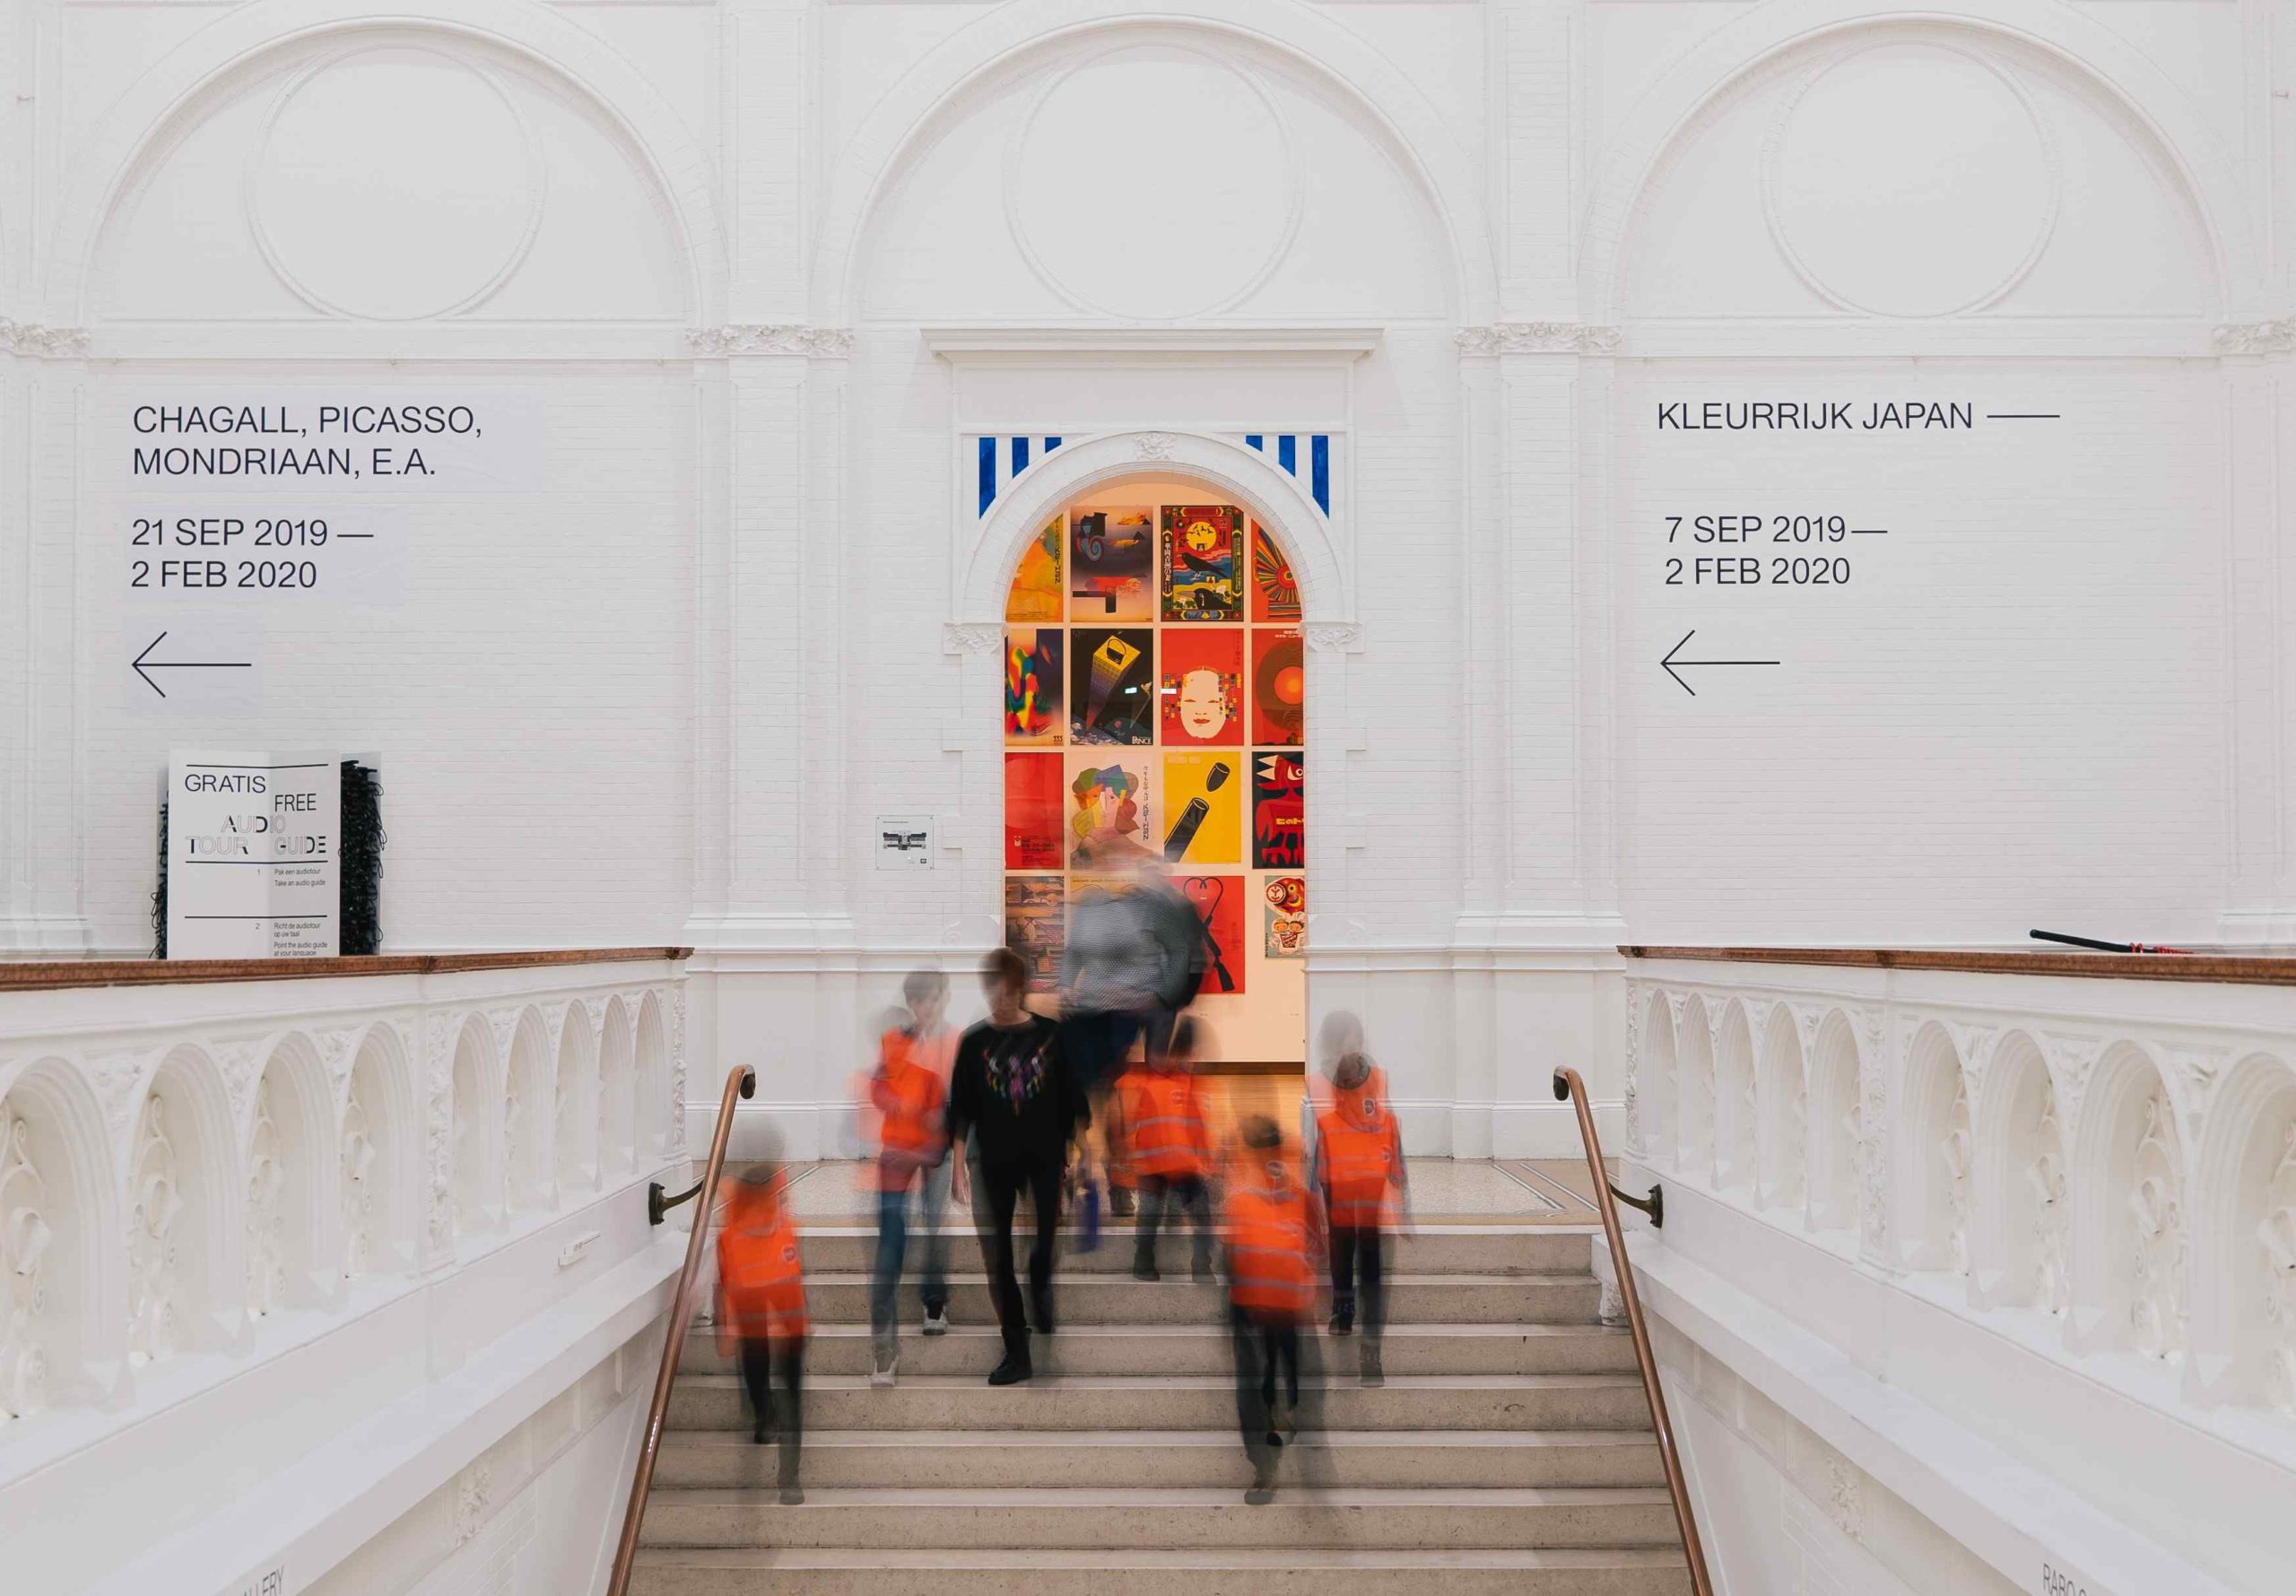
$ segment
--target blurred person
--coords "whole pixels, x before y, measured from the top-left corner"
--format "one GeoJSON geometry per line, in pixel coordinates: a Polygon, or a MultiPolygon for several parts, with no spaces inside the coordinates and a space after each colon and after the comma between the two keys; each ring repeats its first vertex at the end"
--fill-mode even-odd
{"type": "Polygon", "coordinates": [[[990,1013],[964,1032],[957,1046],[949,1092],[947,1119],[958,1196],[965,1199],[970,1182],[964,1161],[970,1148],[981,1190],[972,1202],[1004,1343],[1004,1359],[987,1379],[992,1385],[1012,1384],[1032,1377],[1030,1323],[1043,1335],[1054,1332],[1051,1283],[1062,1182],[1072,1143],[1090,1120],[1089,1108],[1064,1055],[1060,1027],[1022,1007],[1028,979],[1026,962],[1008,949],[997,949],[986,960],[981,977],[990,1013]],[[1026,1315],[1015,1274],[1013,1232],[1015,1206],[1023,1190],[1031,1195],[1037,1227],[1029,1262],[1030,1292],[1026,1315]]]}
{"type": "Polygon", "coordinates": [[[720,1353],[737,1359],[754,1420],[753,1441],[760,1445],[779,1440],[778,1500],[791,1505],[804,1500],[799,1482],[804,1351],[809,1331],[801,1253],[779,1163],[770,1160],[750,1165],[732,1178],[726,1201],[724,1223],[717,1239],[718,1285],[717,1335],[720,1353]],[[778,1376],[784,1394],[777,1405],[772,1386],[778,1376]]]}
{"type": "Polygon", "coordinates": [[[1176,1020],[1167,1044],[1121,1075],[1109,1097],[1107,1133],[1112,1160],[1119,1155],[1128,1166],[1139,1201],[1133,1275],[1152,1282],[1159,1278],[1155,1250],[1158,1228],[1167,1212],[1175,1229],[1183,1212],[1193,1218],[1195,1233],[1192,1273],[1197,1281],[1213,1279],[1209,1187],[1213,1154],[1206,1102],[1196,1070],[1197,1021],[1184,1014],[1176,1020]]]}
{"type": "Polygon", "coordinates": [[[1309,1193],[1286,1157],[1281,1131],[1270,1117],[1253,1114],[1241,1125],[1242,1151],[1231,1175],[1223,1210],[1230,1279],[1230,1310],[1240,1435],[1254,1474],[1244,1500],[1256,1506],[1272,1501],[1287,1418],[1295,1442],[1300,1419],[1302,1330],[1313,1308],[1315,1219],[1309,1193]]]}
{"type": "MultiPolygon", "coordinates": [[[[1164,1051],[1175,1017],[1194,1000],[1205,967],[1202,923],[1183,894],[1172,886],[1159,858],[1145,854],[1127,860],[1109,882],[1085,885],[1071,905],[1060,976],[1062,1037],[1069,1063],[1096,1115],[1103,1110],[1110,1083],[1124,1071],[1135,1042],[1144,1035],[1148,1054],[1164,1051]]],[[[1128,1213],[1131,1194],[1111,1184],[1111,1211],[1128,1213]]]]}
{"type": "Polygon", "coordinates": [[[1332,1289],[1331,1335],[1347,1337],[1356,1329],[1360,1271],[1362,1337],[1359,1351],[1360,1377],[1366,1385],[1383,1384],[1382,1340],[1385,1319],[1385,1251],[1387,1231],[1402,1219],[1407,1201],[1406,1175],[1398,1123],[1388,1102],[1384,1075],[1361,1050],[1344,1053],[1332,1062],[1330,1075],[1317,1081],[1315,1184],[1327,1217],[1332,1289]]]}
{"type": "Polygon", "coordinates": [[[950,1184],[945,1107],[956,1038],[943,1020],[947,1001],[947,980],[939,971],[919,970],[904,980],[905,1013],[891,1012],[880,1036],[877,1064],[864,1084],[865,1115],[875,1121],[877,1152],[872,1173],[878,1197],[878,1240],[871,1285],[872,1385],[891,1385],[898,1370],[898,1291],[909,1243],[910,1192],[917,1193],[924,1334],[942,1334],[947,1330],[946,1247],[940,1227],[950,1184]]]}

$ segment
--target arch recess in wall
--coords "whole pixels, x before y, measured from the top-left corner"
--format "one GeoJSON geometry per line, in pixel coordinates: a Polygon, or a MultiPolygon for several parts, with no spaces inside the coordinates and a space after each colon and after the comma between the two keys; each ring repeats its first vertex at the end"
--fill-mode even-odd
{"type": "Polygon", "coordinates": [[[1921,1026],[1907,1050],[1903,1072],[1905,1109],[1898,1127],[1908,1227],[1900,1243],[1907,1267],[1961,1273],[1968,1267],[1969,1183],[1972,1155],[1969,1091],[1962,1059],[1952,1038],[1941,1025],[1932,1021],[1921,1026]]]}
{"type": "MultiPolygon", "coordinates": [[[[687,322],[700,305],[715,224],[694,213],[695,195],[672,192],[622,109],[556,63],[470,29],[369,20],[342,26],[284,30],[209,67],[157,114],[145,136],[119,152],[115,181],[100,194],[77,196],[88,233],[84,318],[92,322],[246,321],[273,323],[430,320],[687,322]]],[[[183,79],[199,71],[206,40],[189,42],[154,77],[183,79]]]]}
{"type": "Polygon", "coordinates": [[[2074,1345],[2083,1350],[2127,1350],[2165,1360],[2181,1360],[2186,1347],[2189,1236],[2187,1225],[2187,1168],[2177,1109],[2157,1061],[2141,1045],[2121,1040],[2104,1050],[2083,1094],[2071,1155],[2074,1210],[2084,1219],[2074,1229],[2072,1331],[2074,1345]]]}
{"type": "Polygon", "coordinates": [[[244,1296],[241,1169],[225,1082],[213,1059],[200,1047],[183,1044],[170,1050],[161,1060],[136,1111],[128,1151],[126,1193],[127,1352],[131,1365],[166,1361],[181,1352],[219,1349],[234,1342],[241,1323],[244,1296]]]}
{"type": "Polygon", "coordinates": [[[1754,1045],[1745,1004],[1735,998],[1725,1001],[1715,1028],[1713,1123],[1715,1147],[1713,1178],[1718,1188],[1744,1187],[1752,1193],[1756,1176],[1757,1117],[1754,1045]]]}
{"type": "Polygon", "coordinates": [[[2024,1031],[2011,1031],[1996,1045],[1986,1071],[1973,1126],[1974,1147],[1970,1294],[1974,1305],[2029,1305],[2059,1314],[2069,1305],[2071,1213],[2063,1130],[2056,1087],[2039,1045],[2024,1031]]]}
{"type": "Polygon", "coordinates": [[[481,1016],[472,1015],[463,1024],[455,1046],[451,1077],[451,1200],[456,1234],[470,1235],[500,1223],[502,1192],[498,1151],[502,1080],[489,1028],[481,1016]]]}
{"type": "Polygon", "coordinates": [[[2122,42],[2065,18],[1844,22],[1788,4],[1768,6],[1713,35],[1641,99],[1605,163],[1587,223],[1585,276],[1603,301],[1596,317],[1643,323],[1750,316],[1892,323],[1970,317],[2213,322],[2253,278],[2242,227],[2223,212],[2230,170],[2205,120],[2122,42]],[[2141,103],[2126,85],[2144,79],[2141,103]]]}
{"type": "Polygon", "coordinates": [[[1809,1077],[1808,1218],[1813,1228],[1858,1231],[1865,1127],[1863,1123],[1861,1064],[1855,1031],[1847,1015],[1838,1009],[1829,1011],[1819,1024],[1809,1077]]]}
{"type": "Polygon", "coordinates": [[[539,1011],[530,1006],[519,1012],[510,1043],[502,1110],[503,1202],[506,1210],[527,1210],[552,1206],[553,1169],[552,1149],[557,1115],[552,1086],[555,1071],[547,1027],[539,1011]]]}
{"type": "Polygon", "coordinates": [[[247,1314],[265,1317],[286,1308],[323,1305],[333,1300],[340,1285],[335,1125],[333,1098],[316,1045],[302,1033],[291,1033],[266,1046],[243,1140],[244,1200],[242,1222],[247,1314]]]}
{"type": "Polygon", "coordinates": [[[624,999],[617,995],[605,1002],[599,1049],[600,1091],[598,1136],[601,1167],[616,1173],[631,1169],[636,1155],[637,1092],[635,1036],[624,999]]]}
{"type": "Polygon", "coordinates": [[[1678,1141],[1680,1167],[1710,1179],[1714,1161],[1716,1099],[1716,1080],[1713,1039],[1704,1000],[1693,993],[1683,1004],[1676,1034],[1678,1076],[1678,1141]]]}
{"type": "Polygon", "coordinates": [[[561,1019],[555,1073],[557,1185],[561,1194],[591,1188],[598,1179],[598,1082],[596,1042],[591,1032],[587,1009],[578,1000],[565,1004],[561,1019]]]}
{"type": "Polygon", "coordinates": [[[1675,1044],[1671,1013],[1664,993],[1654,989],[1647,994],[1647,1007],[1641,1032],[1638,1089],[1645,1148],[1651,1158],[1669,1167],[1674,1163],[1678,1114],[1674,1101],[1676,1089],[1675,1044]]]}
{"type": "Polygon", "coordinates": [[[338,1136],[341,1272],[345,1279],[400,1273],[413,1268],[418,1193],[413,1083],[400,1037],[388,1024],[376,1024],[361,1041],[345,1084],[338,1136]]]}
{"type": "Polygon", "coordinates": [[[1806,1161],[1807,1095],[1804,1053],[1796,1015],[1786,1003],[1770,1004],[1761,1029],[1755,1100],[1757,1115],[1756,1193],[1761,1203],[1797,1210],[1805,1206],[1806,1161]]]}
{"type": "Polygon", "coordinates": [[[42,1057],[0,1079],[0,1426],[49,1407],[100,1396],[116,1382],[127,1322],[120,1269],[118,1189],[101,1109],[80,1076],[62,1059],[42,1057]]]}

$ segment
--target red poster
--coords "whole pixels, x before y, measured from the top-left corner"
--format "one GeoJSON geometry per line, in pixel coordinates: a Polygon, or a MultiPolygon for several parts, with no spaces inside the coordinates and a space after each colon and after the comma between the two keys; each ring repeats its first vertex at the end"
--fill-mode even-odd
{"type": "Polygon", "coordinates": [[[1064,757],[1058,751],[1005,753],[1005,869],[1059,871],[1063,863],[1062,828],[1065,805],[1064,757]]]}
{"type": "Polygon", "coordinates": [[[1251,525],[1251,620],[1256,622],[1299,621],[1302,613],[1298,584],[1286,557],[1265,529],[1255,521],[1251,525]]]}
{"type": "Polygon", "coordinates": [[[1254,757],[1253,801],[1253,863],[1256,868],[1292,871],[1304,869],[1304,754],[1298,750],[1259,750],[1254,757]]]}
{"type": "Polygon", "coordinates": [[[1242,737],[1244,631],[1235,628],[1169,629],[1161,635],[1161,675],[1159,690],[1163,742],[1168,746],[1241,746],[1242,737]]]}
{"type": "Polygon", "coordinates": [[[1301,639],[1298,629],[1257,629],[1251,634],[1251,710],[1252,741],[1256,743],[1298,745],[1303,742],[1305,677],[1301,639]]]}
{"type": "Polygon", "coordinates": [[[1197,996],[1238,995],[1244,993],[1246,978],[1245,913],[1248,884],[1245,876],[1196,875],[1176,878],[1176,884],[1196,911],[1205,934],[1205,967],[1197,996]]]}

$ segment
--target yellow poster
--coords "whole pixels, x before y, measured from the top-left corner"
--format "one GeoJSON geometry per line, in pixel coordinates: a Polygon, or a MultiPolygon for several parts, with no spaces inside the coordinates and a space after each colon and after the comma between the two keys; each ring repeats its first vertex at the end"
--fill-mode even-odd
{"type": "Polygon", "coordinates": [[[1013,621],[1059,622],[1063,618],[1064,587],[1062,577],[1062,556],[1065,516],[1058,516],[1048,524],[1039,537],[1023,549],[1008,596],[1006,620],[1013,621]]]}
{"type": "Polygon", "coordinates": [[[1164,789],[1161,807],[1168,831],[1161,840],[1163,856],[1171,865],[1186,867],[1242,863],[1242,793],[1247,781],[1240,750],[1168,753],[1163,758],[1164,789]]]}

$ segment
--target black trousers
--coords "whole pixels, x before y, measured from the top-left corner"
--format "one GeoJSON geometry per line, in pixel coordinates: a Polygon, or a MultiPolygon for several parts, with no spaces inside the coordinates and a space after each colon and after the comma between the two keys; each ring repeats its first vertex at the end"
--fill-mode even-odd
{"type": "Polygon", "coordinates": [[[980,1167],[978,1221],[985,1265],[1007,1355],[1025,1359],[1029,1355],[1029,1319],[1032,1316],[1039,1331],[1052,1331],[1051,1283],[1060,1208],[1063,1167],[1057,1160],[1040,1163],[980,1167]],[[1013,1227],[1017,1199],[1023,1190],[1029,1191],[1035,1210],[1035,1235],[1028,1265],[1030,1292],[1026,1316],[1015,1271],[1013,1227]]]}
{"type": "Polygon", "coordinates": [[[1278,1451],[1269,1439],[1284,1408],[1290,1410],[1296,1424],[1300,1402],[1300,1335],[1297,1321],[1289,1315],[1260,1313],[1231,1304],[1231,1316],[1239,1429],[1245,1450],[1257,1470],[1272,1469],[1278,1451]],[[1278,1407],[1279,1382],[1283,1396],[1283,1410],[1278,1407]]]}
{"type": "Polygon", "coordinates": [[[763,1338],[745,1338],[739,1343],[742,1375],[760,1433],[779,1437],[779,1482],[787,1486],[797,1481],[803,1430],[802,1404],[804,1340],[796,1339],[777,1341],[763,1338]],[[784,1391],[777,1405],[772,1388],[777,1373],[784,1391]]]}
{"type": "Polygon", "coordinates": [[[1359,1320],[1361,1331],[1367,1338],[1377,1340],[1384,1329],[1384,1257],[1385,1232],[1377,1226],[1359,1227],[1333,1225],[1329,1234],[1334,1314],[1359,1320]],[[1360,1305],[1356,1288],[1359,1270],[1361,1288],[1360,1305]]]}
{"type": "Polygon", "coordinates": [[[1194,1225],[1193,1271],[1200,1275],[1208,1274],[1212,1266],[1212,1232],[1208,1192],[1203,1177],[1194,1175],[1142,1175],[1137,1178],[1139,1210],[1135,1230],[1135,1262],[1153,1266],[1158,1228],[1168,1213],[1170,1228],[1178,1231],[1183,1213],[1192,1218],[1194,1225]]]}

